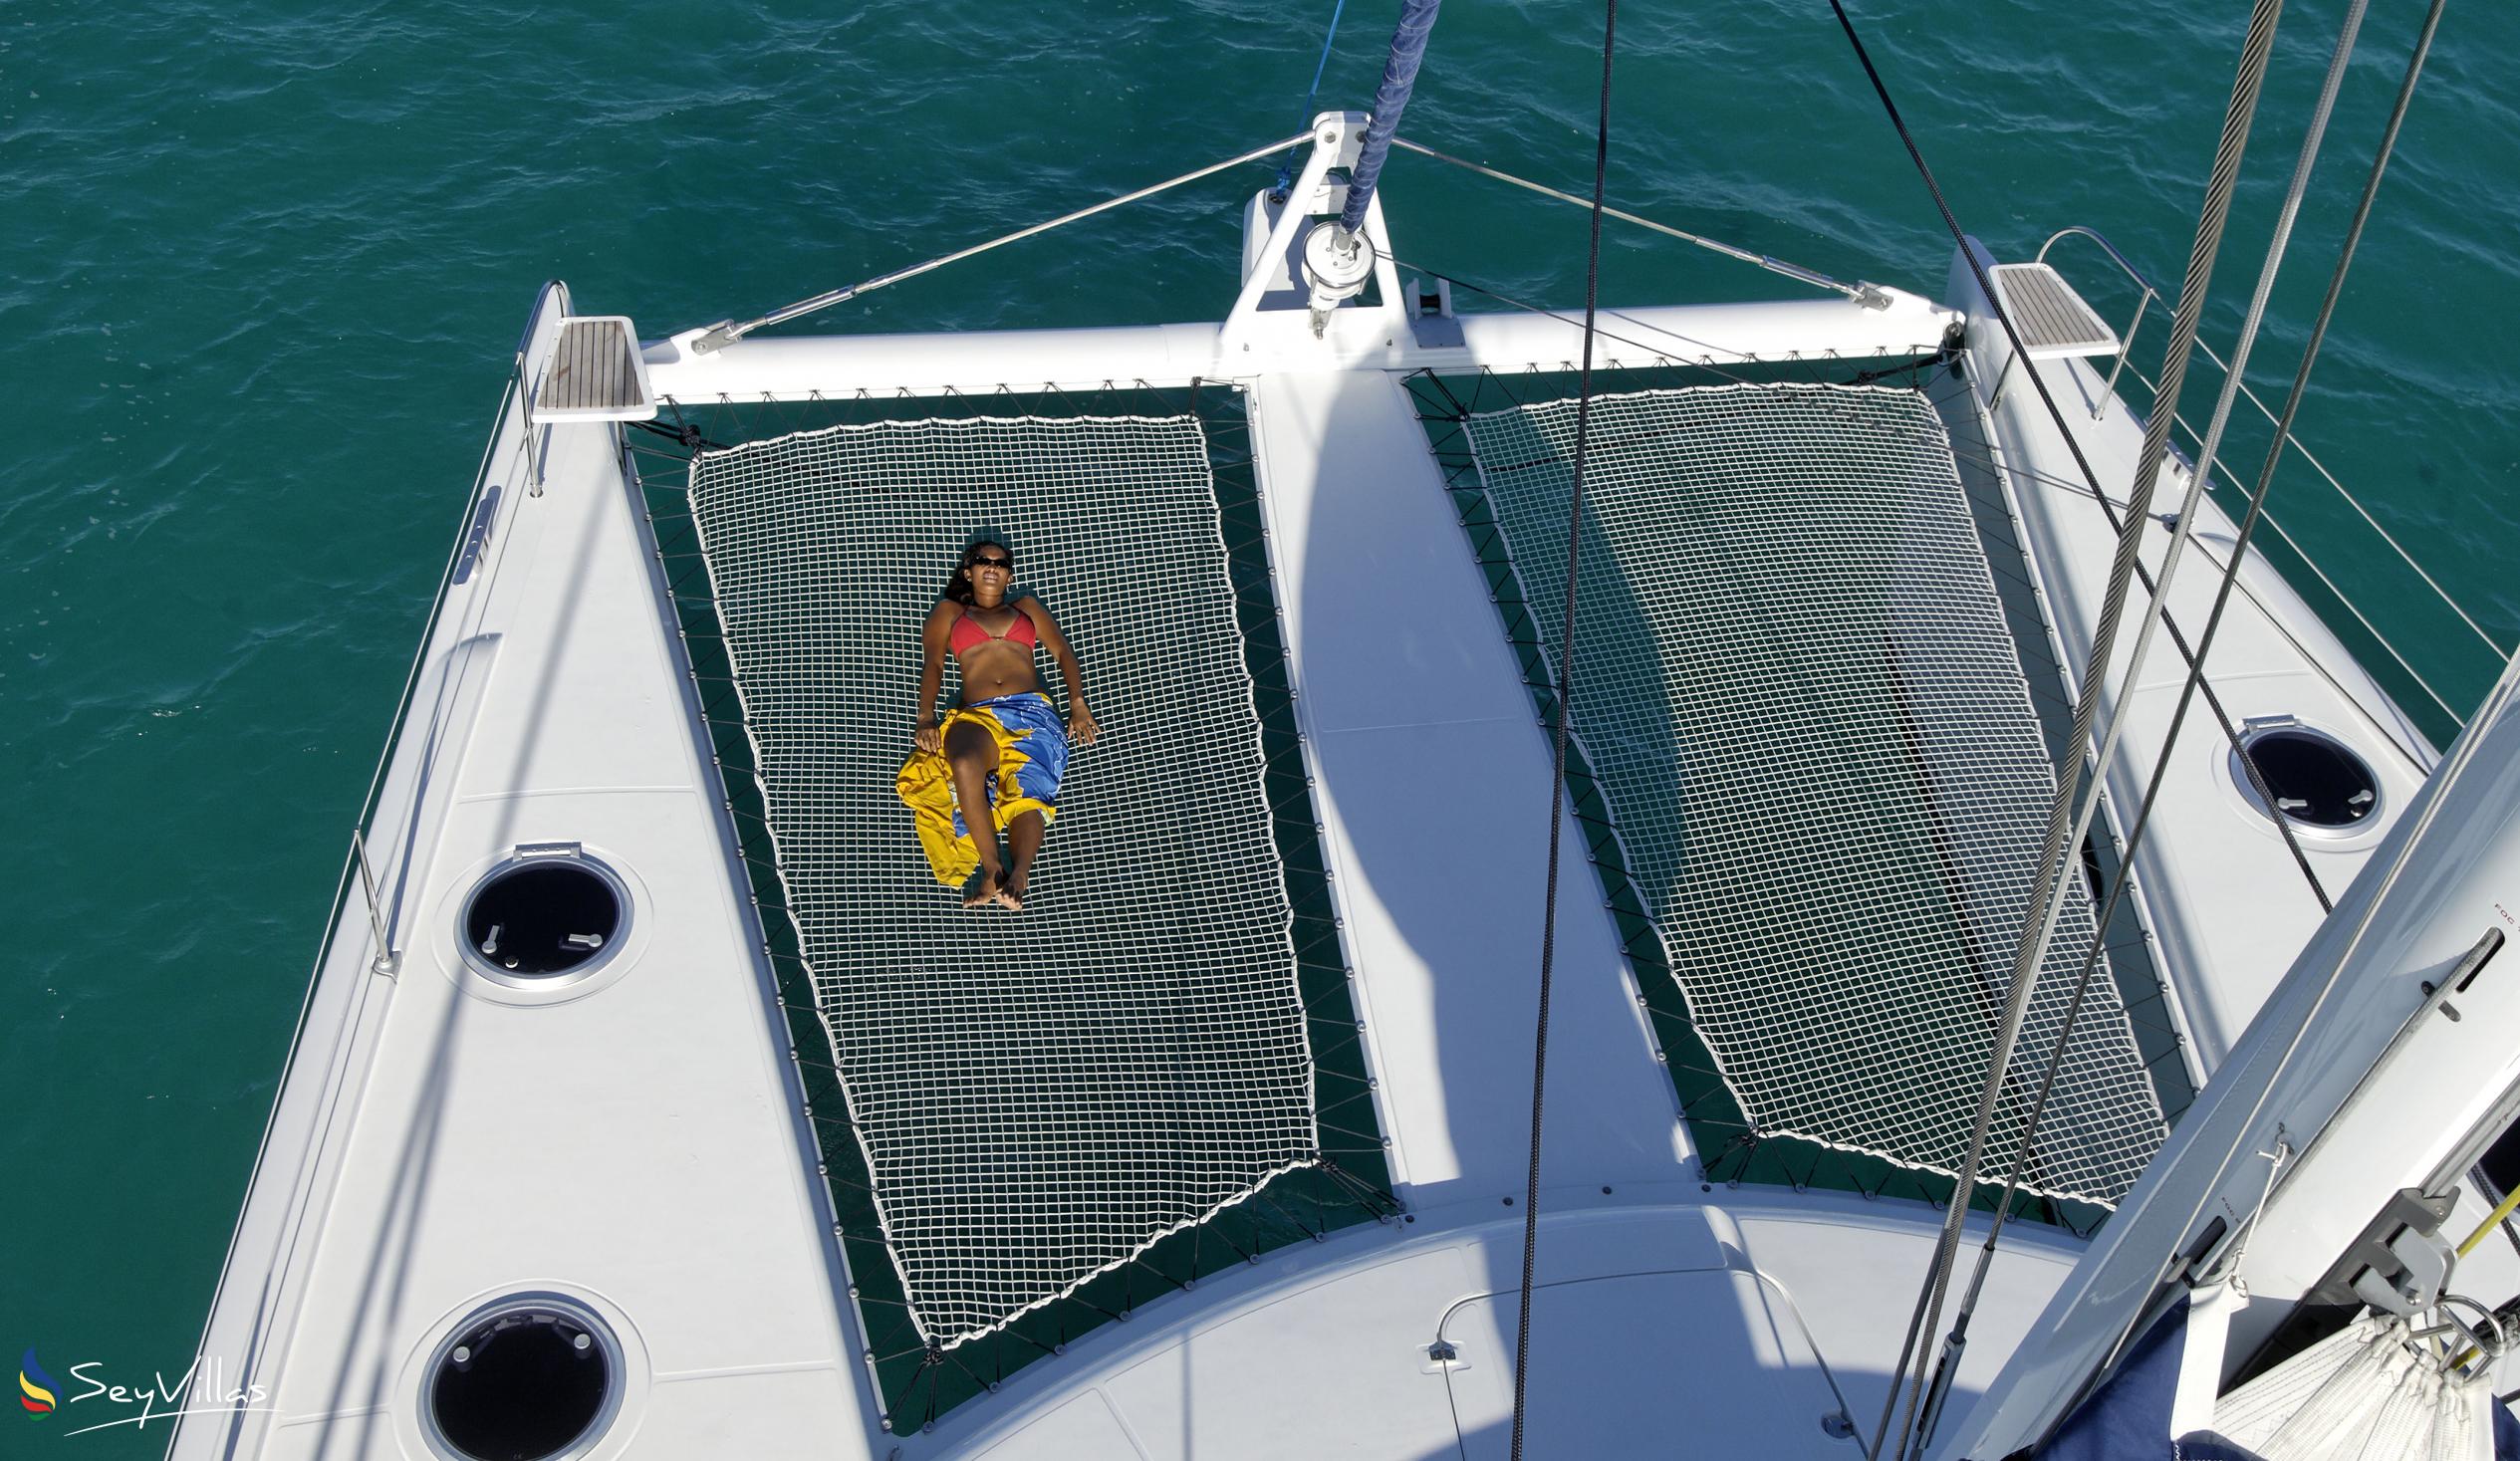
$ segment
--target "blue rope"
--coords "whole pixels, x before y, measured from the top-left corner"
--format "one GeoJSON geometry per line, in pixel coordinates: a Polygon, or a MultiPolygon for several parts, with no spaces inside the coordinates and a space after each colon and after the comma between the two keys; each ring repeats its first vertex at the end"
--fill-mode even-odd
{"type": "MultiPolygon", "coordinates": [[[[1335,0],[1334,9],[1313,79],[1302,108],[1299,125],[1310,127],[1314,115],[1314,107],[1344,9],[1345,0],[1335,0]]],[[[1274,200],[1282,204],[1292,184],[1294,173],[1294,160],[1301,150],[1300,146],[1291,149],[1273,185],[1272,194],[1274,200]]]]}

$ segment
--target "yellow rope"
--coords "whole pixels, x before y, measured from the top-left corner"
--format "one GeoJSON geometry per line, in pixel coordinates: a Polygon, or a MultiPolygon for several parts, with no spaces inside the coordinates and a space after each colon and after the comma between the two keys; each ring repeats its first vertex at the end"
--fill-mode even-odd
{"type": "Polygon", "coordinates": [[[2516,1209],[2520,1209],[2520,1190],[2516,1190],[2504,1198],[2500,1204],[2456,1249],[2457,1257],[2464,1258],[2483,1241],[2485,1237],[2516,1209]]]}

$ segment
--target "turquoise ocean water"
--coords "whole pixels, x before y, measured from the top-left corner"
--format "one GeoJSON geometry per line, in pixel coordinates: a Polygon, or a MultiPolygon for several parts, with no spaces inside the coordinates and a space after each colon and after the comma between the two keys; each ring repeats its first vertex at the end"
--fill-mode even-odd
{"type": "MultiPolygon", "coordinates": [[[[1294,132],[1329,5],[909,3],[531,8],[466,3],[78,6],[37,0],[0,9],[0,327],[8,411],[0,512],[0,1350],[136,1384],[189,1359],[274,1091],[336,873],[529,304],[547,276],[653,336],[867,277],[1294,132]]],[[[2504,644],[2520,637],[2520,120],[2507,79],[2520,50],[2520,10],[2453,4],[2300,428],[2327,462],[2504,644]]],[[[1858,16],[1965,224],[2010,258],[2071,222],[2099,226],[2158,278],[2177,278],[2247,8],[2242,4],[1863,4],[1858,16]]],[[[1836,274],[1939,292],[1950,247],[1823,3],[1632,4],[1624,12],[1610,190],[1615,203],[1836,274]]],[[[1258,166],[868,298],[818,322],[845,331],[1054,326],[1217,318],[1231,301],[1241,198],[1268,179],[1258,166]]],[[[1600,18],[1590,7],[1456,2],[1440,23],[1407,133],[1578,192],[1589,180],[1600,18]]],[[[1582,214],[1400,154],[1385,196],[1401,255],[1533,302],[1581,301],[1582,214]]],[[[2308,473],[2287,470],[2275,511],[2459,713],[2482,695],[2496,662],[2308,473]]],[[[2423,6],[2386,0],[2374,12],[2252,379],[2270,396],[2283,388],[2423,6]]],[[[2207,330],[2227,348],[2342,5],[2304,0],[2288,16],[2207,330]]],[[[1786,296],[1790,284],[1616,225],[1603,261],[1607,302],[1786,296]]],[[[163,1426],[68,1436],[80,1413],[0,1416],[0,1456],[154,1455],[163,1426]]],[[[1395,6],[1355,0],[1324,84],[1325,105],[1365,104],[1395,6]]],[[[2065,265],[2113,313],[2132,302],[2088,253],[2065,265]]],[[[2232,459],[2254,468],[2264,434],[2240,429],[2232,459]]],[[[2211,371],[2184,404],[2202,420],[2211,371]]]]}

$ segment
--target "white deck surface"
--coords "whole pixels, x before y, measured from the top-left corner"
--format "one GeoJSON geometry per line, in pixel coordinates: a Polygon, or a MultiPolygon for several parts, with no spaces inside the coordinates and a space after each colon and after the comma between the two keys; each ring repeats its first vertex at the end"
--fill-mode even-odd
{"type": "Polygon", "coordinates": [[[343,1088],[315,1116],[322,1143],[302,1218],[249,1214],[247,1235],[272,1234],[283,1267],[264,1285],[271,1250],[241,1237],[210,1350],[274,1389],[277,1414],[190,1417],[175,1456],[426,1457],[415,1415],[421,1368],[437,1338],[480,1302],[522,1289],[575,1295],[614,1321],[631,1378],[624,1415],[594,1454],[794,1456],[868,1456],[862,1377],[798,1128],[791,1077],[720,834],[713,770],[699,758],[640,528],[603,425],[554,431],[544,495],[508,486],[487,567],[451,593],[396,780],[424,764],[429,785],[417,818],[390,796],[378,835],[387,889],[405,888],[394,932],[405,953],[398,979],[367,973],[366,909],[356,899],[327,979],[366,987],[343,1088]],[[637,903],[624,947],[574,998],[538,1006],[502,1002],[461,966],[455,944],[460,901],[474,878],[521,842],[580,841],[626,874],[637,903]],[[450,657],[470,667],[467,687],[440,697],[434,678],[450,657]],[[405,828],[420,849],[407,885],[394,850],[405,828]]]}
{"type": "MultiPolygon", "coordinates": [[[[2146,919],[2201,1069],[2212,1071],[2324,916],[2273,824],[2246,803],[2229,770],[2229,746],[2200,695],[2188,715],[2135,869],[2146,919]]],[[[2268,563],[2252,556],[2206,662],[2208,676],[2234,721],[2288,714],[2351,743],[2383,782],[2382,809],[2349,837],[2304,834],[2302,844],[2332,899],[2342,892],[2428,771],[2431,749],[2268,563]]],[[[2142,437],[2142,423],[2122,403],[2091,419],[2104,377],[2081,359],[2016,364],[1994,412],[2007,466],[2007,483],[2072,676],[2088,661],[2116,538],[2098,503],[2071,487],[2081,476],[2026,374],[2035,369],[2048,384],[2104,488],[2119,503],[2130,493],[2142,437]]],[[[2185,664],[2162,632],[2143,667],[2127,736],[2107,773],[2107,788],[2122,830],[2141,801],[2186,672],[2185,664]]],[[[2170,612],[2193,642],[2203,628],[2236,526],[2207,498],[2169,601],[2170,612]]],[[[1982,400],[2010,353],[1996,324],[1981,312],[1971,318],[1972,381],[1982,400]]],[[[2132,589],[2109,684],[2113,701],[2133,646],[2145,595],[2132,589]]],[[[2185,481],[2164,472],[2152,505],[2156,515],[2177,512],[2185,481]]],[[[2171,534],[2158,524],[2146,530],[2142,562],[2156,573],[2171,534]]],[[[2253,481],[2258,461],[2253,456],[2217,467],[2217,477],[2253,481]]],[[[1952,298],[1975,302],[1974,285],[1955,261],[1952,298]]],[[[2286,473],[2273,489],[2279,516],[2288,481],[2298,490],[2303,478],[2286,473]]]]}
{"type": "MultiPolygon", "coordinates": [[[[1396,1181],[1412,1206],[1497,1202],[1522,1188],[1526,1159],[1550,774],[1548,742],[1403,388],[1381,371],[1266,376],[1250,391],[1253,435],[1306,733],[1372,1060],[1381,1083],[1396,1181]]],[[[1578,829],[1569,817],[1560,887],[1546,1180],[1581,1185],[1677,1179],[1687,1141],[1578,829]]]]}
{"type": "MultiPolygon", "coordinates": [[[[592,1455],[1177,1457],[1496,1455],[1506,1422],[1549,794],[1548,742],[1403,388],[1372,369],[1261,375],[1247,403],[1307,754],[1404,1222],[1351,1229],[1154,1302],[947,1415],[930,1436],[881,1436],[751,915],[642,528],[602,424],[557,427],[540,497],[515,472],[517,427],[499,446],[507,490],[484,566],[449,595],[376,823],[399,975],[370,974],[366,909],[355,898],[323,978],[226,1275],[205,1351],[276,1392],[275,1411],[187,1419],[176,1456],[426,1457],[416,1418],[421,1362],[448,1326],[485,1299],[521,1289],[574,1293],[609,1317],[629,1349],[629,1400],[592,1455]],[[569,998],[521,1004],[460,971],[454,926],[464,889],[517,844],[578,841],[625,872],[637,908],[620,955],[569,998]],[[1438,1335],[1461,1350],[1449,1367],[1427,1357],[1438,1335]]],[[[1937,1216],[1921,1204],[1770,1189],[1704,1191],[1580,835],[1570,824],[1560,889],[1533,1454],[1639,1452],[1853,1457],[1820,1429],[1838,1387],[1869,1435],[1937,1216]]],[[[2145,862],[2150,918],[2202,1054],[2219,1056],[2316,917],[2272,831],[2217,780],[2222,748],[2191,727],[2145,862]]],[[[2281,583],[2262,573],[2213,658],[2235,714],[2295,713],[2362,744],[2402,808],[2417,771],[2382,741],[2387,705],[2281,583]]],[[[2072,660],[2109,547],[2097,508],[2054,493],[2015,492],[2072,660]]],[[[2081,1245],[2017,1227],[1977,1320],[1961,1394],[1982,1386],[2057,1287],[2081,1245]]],[[[2109,774],[2124,805],[2175,683],[2166,654],[2145,677],[2132,749],[2109,774]]],[[[1160,332],[1108,332],[1097,349],[1137,353],[1099,374],[1153,379],[1188,347],[1160,332]]],[[[657,372],[811,367],[819,348],[771,340],[657,372]]],[[[2057,448],[2016,387],[1998,421],[2025,464],[2055,475],[2057,448]]],[[[2132,448],[2123,411],[2084,438],[2110,482],[2123,484],[2132,448]]],[[[2182,619],[2200,623],[2210,566],[2180,580],[2182,619]]],[[[2341,889],[2366,841],[2317,853],[2341,889]]],[[[2069,392],[2092,378],[2077,361],[2039,366],[2069,392]]],[[[1780,328],[1818,328],[1816,307],[1785,311],[1780,328]]],[[[972,342],[943,337],[939,369],[972,342]]]]}
{"type": "MultiPolygon", "coordinates": [[[[982,1455],[997,1461],[1115,1456],[1158,1461],[1299,1455],[1501,1457],[1508,1430],[1550,747],[1403,388],[1380,371],[1263,376],[1249,397],[1272,555],[1361,1009],[1407,1222],[1356,1229],[1163,1300],[1018,1374],[1003,1393],[950,1415],[903,1454],[982,1455]],[[1427,1357],[1438,1336],[1460,1350],[1451,1366],[1427,1357]]],[[[1704,1195],[1591,866],[1571,852],[1562,875],[1531,1432],[1534,1456],[1652,1454],[1676,1445],[1711,1455],[1853,1457],[1820,1423],[1843,1400],[1869,1428],[1887,1393],[1889,1367],[1928,1261],[1936,1213],[1922,1204],[1753,1189],[1704,1195]]],[[[1999,1259],[1960,1384],[1961,1399],[1985,1383],[2070,1266],[2081,1245],[2018,1227],[1999,1259]]]]}
{"type": "MultiPolygon", "coordinates": [[[[688,336],[645,344],[643,358],[656,397],[682,400],[842,398],[854,392],[926,394],[997,389],[1006,381],[1088,391],[1118,380],[1163,385],[1319,369],[1574,369],[1583,340],[1582,312],[1464,314],[1457,321],[1460,344],[1426,344],[1404,334],[1366,341],[1353,350],[1312,341],[1300,311],[1256,352],[1226,348],[1225,327],[1214,323],[1058,330],[929,333],[913,335],[753,336],[706,356],[687,350],[688,336]]],[[[1666,360],[1731,364],[1752,359],[1898,357],[1933,353],[1955,316],[1931,301],[1891,289],[1882,310],[1835,299],[1603,310],[1601,364],[1641,367],[1666,360]]]]}
{"type": "MultiPolygon", "coordinates": [[[[1496,1220],[1414,1236],[1416,1228],[1351,1230],[1326,1245],[1202,1285],[1192,1304],[1175,1297],[1018,1376],[1001,1395],[948,1417],[915,1453],[1023,1461],[1100,1457],[1194,1461],[1293,1456],[1501,1457],[1509,1430],[1521,1234],[1518,1218],[1500,1208],[1496,1220]],[[1457,1350],[1450,1364],[1429,1357],[1438,1337],[1457,1350]]],[[[1718,1205],[1648,1205],[1569,1194],[1543,1224],[1529,1432],[1532,1456],[1793,1456],[1856,1461],[1855,1443],[1828,1437],[1820,1422],[1842,1402],[1868,1431],[1888,1393],[1888,1366],[1931,1250],[1931,1216],[1920,1205],[1739,1191],[1718,1205]]],[[[1955,1405],[1982,1389],[2070,1267],[2078,1249],[2034,1239],[2004,1245],[1955,1387],[1955,1405]]]]}

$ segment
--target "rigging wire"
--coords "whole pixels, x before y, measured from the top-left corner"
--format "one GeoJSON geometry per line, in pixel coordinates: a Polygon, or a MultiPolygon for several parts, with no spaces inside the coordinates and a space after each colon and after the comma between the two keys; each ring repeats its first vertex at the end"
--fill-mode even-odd
{"type": "MultiPolygon", "coordinates": [[[[2061,491],[2097,502],[2114,531],[2129,504],[2070,479],[2007,461],[1987,450],[1973,449],[1954,437],[1949,444],[1956,460],[1966,461],[1998,477],[2061,491]]],[[[2265,617],[2266,623],[2304,655],[2304,662],[2365,718],[2373,732],[2391,746],[2419,775],[2428,769],[2426,761],[2398,739],[2398,730],[2378,717],[2283,625],[2282,617],[2243,581],[2236,588],[2265,617]]],[[[1782,365],[1774,360],[1764,362],[1731,349],[1689,339],[1686,343],[1711,353],[1691,358],[1605,328],[1596,331],[1600,338],[1642,351],[1660,365],[1706,371],[1742,386],[1758,383],[1748,376],[1715,365],[1712,351],[1737,357],[1745,364],[1782,365]]],[[[1446,269],[1394,258],[1394,268],[1445,281],[1516,310],[1561,321],[1571,329],[1582,330],[1583,322],[1552,309],[1529,302],[1446,269]]],[[[2237,734],[2209,681],[2198,686],[2235,752],[2240,749],[2237,734]]],[[[2183,656],[2191,653],[2174,620],[2164,617],[2164,627],[2172,632],[2172,642],[2183,656]]],[[[2209,548],[2197,547],[2198,554],[2217,574],[2229,568],[2228,561],[2217,562],[2209,548]]],[[[1926,398],[1939,409],[1966,389],[1947,396],[1926,398]]],[[[2284,534],[2280,522],[2269,512],[2265,521],[2280,535],[2284,534]]],[[[1934,365],[1934,360],[1919,358],[1902,369],[1934,365]]],[[[2139,578],[2149,593],[2153,580],[2139,567],[2139,578]]],[[[2314,897],[2324,891],[2313,880],[2314,897]]],[[[1644,326],[1658,333],[1669,335],[1656,326],[1644,326]]]]}
{"type": "MultiPolygon", "coordinates": [[[[2396,663],[2401,671],[2455,726],[2463,727],[2467,720],[2385,633],[2297,538],[2270,514],[2267,525],[2338,603],[2396,663]]],[[[2382,534],[2400,558],[2458,617],[2474,626],[2473,618],[2384,530],[2382,534]]],[[[2332,476],[2327,479],[2366,520],[2376,521],[2332,476]]],[[[2202,443],[2194,427],[2182,417],[2174,417],[2177,426],[2193,442],[2202,443]]],[[[2484,641],[2494,654],[2497,667],[2512,657],[2487,636],[2484,641]]],[[[2129,371],[2149,389],[2158,389],[2139,368],[2129,371]]],[[[2292,445],[2317,468],[2318,460],[2296,441],[2292,445]]],[[[2268,411],[2267,418],[2271,423],[2279,417],[2268,411]]]]}
{"type": "Polygon", "coordinates": [[[988,251],[1260,159],[1310,140],[1309,129],[1209,165],[917,264],[870,279],[859,284],[813,296],[744,322],[721,321],[693,341],[692,350],[704,355],[729,346],[756,330],[788,321],[988,251]]]}
{"type": "MultiPolygon", "coordinates": [[[[2497,665],[2508,661],[2515,652],[2502,646],[2450,594],[2305,444],[2296,438],[2288,443],[2355,512],[2495,655],[2497,665]]],[[[2239,392],[2271,425],[2278,417],[2244,381],[2239,392]]],[[[2200,340],[2197,348],[2219,368],[2229,368],[2208,343],[2200,340]]]]}
{"type": "MultiPolygon", "coordinates": [[[[2235,588],[2262,615],[2261,626],[2279,636],[2301,656],[2303,664],[2329,686],[2362,721],[2418,779],[2429,774],[2434,760],[2405,741],[2405,723],[2383,716],[2364,700],[2365,690],[2348,686],[2286,623],[2283,616],[2244,578],[2235,588]]],[[[1993,449],[1963,445],[1954,438],[1954,457],[2010,481],[2059,491],[2077,498],[2088,498],[2092,495],[2080,484],[2002,459],[1993,449]]],[[[2200,559],[2217,575],[2227,568],[2227,561],[2217,560],[2211,547],[2191,544],[2200,559]]],[[[2291,540],[2274,514],[2266,513],[2266,525],[2288,544],[2291,540]]],[[[2098,499],[2106,509],[2126,506],[2115,499],[2098,499]]],[[[2209,681],[2199,688],[2215,704],[2209,681]]],[[[2383,646],[2394,654],[2398,651],[2382,639],[2383,646]]],[[[2453,716],[2454,721],[2463,727],[2466,718],[2453,716]]],[[[2318,572],[2316,562],[2309,563],[2314,573],[2318,572]]]]}
{"type": "MultiPolygon", "coordinates": [[[[2444,9],[2445,0],[2430,0],[2354,213],[2343,240],[2325,294],[2297,367],[2275,435],[2252,489],[2250,506],[2238,530],[2232,552],[2235,562],[2247,547],[2282,456],[2300,402],[2304,399],[2312,370],[2321,352],[2352,263],[2371,214],[2444,9]]],[[[2228,575],[2209,617],[2205,632],[2209,639],[2224,609],[2231,585],[2228,575]]],[[[2198,677],[2193,673],[2183,690],[2179,710],[2184,711],[2187,691],[2193,689],[2198,677]]],[[[2298,1031],[2285,1058],[2286,1065],[2301,1043],[2298,1031]]],[[[2271,1198],[2276,1174],[2270,1170],[2266,1195],[2271,1198]]],[[[1982,1258],[1974,1285],[1982,1281],[1986,1259],[1982,1258]]],[[[2126,879],[2122,868],[2119,889],[2112,892],[2113,905],[2126,879]]],[[[2104,1370],[2116,1358],[2114,1350],[2100,1369],[2104,1370]]],[[[2279,1142],[2277,1163],[2280,1168],[2284,1148],[2279,1142]]],[[[2148,816],[2151,804],[2148,796],[2142,812],[2148,816]]],[[[1999,1210],[1994,1222],[2000,1227],[2003,1213],[1999,1210]]],[[[2174,736],[2178,718],[2174,714],[2171,731],[2174,736]]],[[[2358,2],[2354,8],[2358,15],[2363,6],[2358,2]]],[[[2186,1224],[2195,1220],[2192,1212],[2186,1224]]],[[[2263,1211],[2263,1198],[2257,1211],[2263,1211]]]]}
{"type": "MultiPolygon", "coordinates": [[[[1900,1425],[1902,1455],[1912,1433],[1923,1380],[1918,1339],[1938,1326],[1993,1113],[2064,897],[2064,854],[2097,806],[2098,777],[2080,815],[2084,755],[2111,665],[2128,586],[2138,572],[2140,547],[2166,442],[2169,412],[2155,412],[2139,463],[2131,512],[2122,527],[2077,704],[2030,899],[2032,921],[2019,944],[1977,1116],[1955,1181],[1929,1273],[1911,1318],[1870,1454],[1880,1457],[1903,1389],[1907,1398],[1900,1425]],[[1911,1359],[1919,1366],[1911,1385],[1908,1372],[1911,1359]]],[[[2283,0],[2256,0],[2172,331],[2162,379],[2172,401],[2185,369],[2283,0]]],[[[2028,354],[1841,0],[1830,0],[1832,10],[2018,360],[2028,354]]],[[[2097,499],[2098,479],[2036,365],[2026,372],[2097,499]]],[[[2166,586],[2166,579],[2151,592],[2128,681],[2131,687],[2166,586]]],[[[2124,696],[2110,717],[2102,742],[2112,746],[2124,720],[2124,696]]],[[[2173,545],[2185,540],[2192,513],[2174,530],[2173,545]]],[[[2241,761],[2258,780],[2245,751],[2241,761]]]]}
{"type": "MultiPolygon", "coordinates": [[[[2186,716],[2203,679],[2203,664],[2216,638],[2282,455],[2294,412],[2305,393],[2373,196],[2368,189],[2344,244],[2324,302],[2287,398],[2286,413],[2254,485],[2219,582],[2215,598],[2119,859],[2118,870],[2097,921],[2104,931],[2123,900],[2186,716]]],[[[1967,1341],[1967,1331],[2047,1105],[2099,964],[2099,940],[2082,958],[2073,997],[2014,1149],[2016,1156],[1943,1350],[1919,1432],[1929,1437],[1967,1341]]],[[[2261,271],[2256,292],[2225,379],[2211,440],[2218,437],[2301,205],[2368,7],[2368,0],[2350,0],[2261,271]]],[[[2193,470],[2207,472],[2212,454],[2206,450],[2193,470]]],[[[2285,814],[2270,802],[2267,815],[2281,821],[2285,814]]]]}
{"type": "MultiPolygon", "coordinates": [[[[1608,216],[1740,260],[1781,276],[1835,292],[1871,308],[1886,308],[1890,300],[1880,288],[1866,284],[1849,284],[1803,266],[1662,223],[1625,210],[1605,207],[1602,211],[1608,216]]],[[[1578,206],[1591,206],[1583,198],[1469,159],[1461,158],[1396,135],[1392,144],[1458,168],[1578,206]]]]}
{"type": "Polygon", "coordinates": [[[1510,1458],[1522,1461],[1526,1427],[1530,1347],[1535,1286],[1546,1068],[1563,818],[1578,622],[1578,579],[1581,563],[1581,526],[1589,437],[1594,343],[1598,319],[1601,238],[1605,199],[1617,0],[1606,0],[1593,197],[1587,258],[1586,315],[1570,492],[1564,631],[1559,656],[1549,813],[1547,871],[1539,971],[1519,1304],[1514,1371],[1510,1458]]]}

